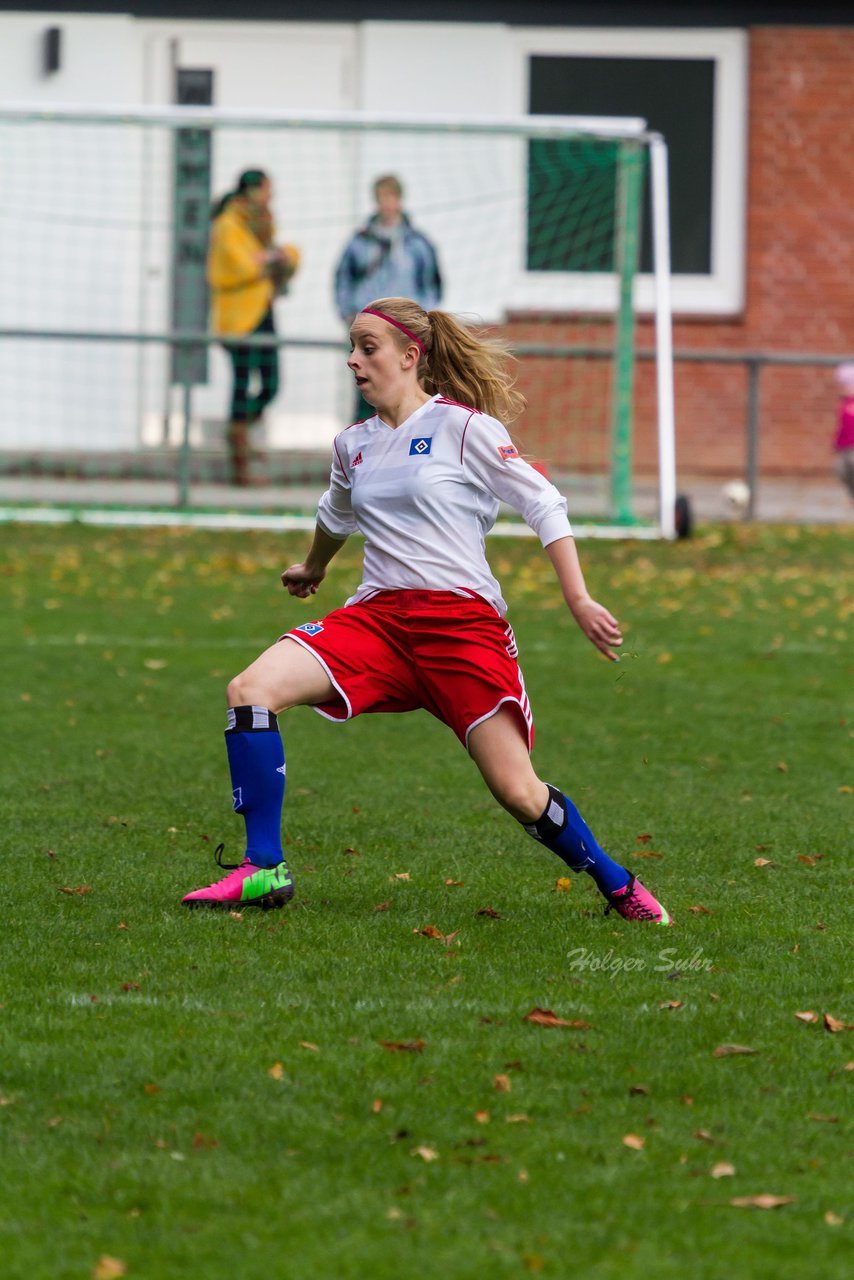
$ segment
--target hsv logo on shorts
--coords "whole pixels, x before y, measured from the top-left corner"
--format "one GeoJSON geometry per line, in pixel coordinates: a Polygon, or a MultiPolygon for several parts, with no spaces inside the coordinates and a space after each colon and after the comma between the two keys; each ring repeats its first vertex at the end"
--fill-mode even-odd
{"type": "Polygon", "coordinates": [[[303,632],[309,635],[316,635],[324,629],[322,622],[309,622],[294,628],[294,630],[303,632]]]}
{"type": "Polygon", "coordinates": [[[411,441],[409,451],[409,455],[424,456],[431,452],[432,437],[429,438],[416,438],[411,441]]]}
{"type": "Polygon", "coordinates": [[[513,444],[498,446],[498,451],[500,456],[503,461],[507,461],[519,458],[519,454],[517,449],[513,444]]]}

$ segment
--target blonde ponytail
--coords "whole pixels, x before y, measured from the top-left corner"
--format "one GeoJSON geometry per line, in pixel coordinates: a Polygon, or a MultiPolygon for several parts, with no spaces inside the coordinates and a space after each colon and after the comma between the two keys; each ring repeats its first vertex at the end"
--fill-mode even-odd
{"type": "Polygon", "coordinates": [[[509,425],[525,410],[525,397],[515,389],[515,375],[508,366],[513,358],[506,344],[499,340],[484,337],[464,326],[449,313],[441,310],[426,311],[414,301],[403,298],[383,298],[370,303],[365,309],[389,317],[395,325],[398,341],[405,346],[408,333],[422,350],[418,366],[418,380],[429,395],[438,394],[476,409],[509,425]]]}

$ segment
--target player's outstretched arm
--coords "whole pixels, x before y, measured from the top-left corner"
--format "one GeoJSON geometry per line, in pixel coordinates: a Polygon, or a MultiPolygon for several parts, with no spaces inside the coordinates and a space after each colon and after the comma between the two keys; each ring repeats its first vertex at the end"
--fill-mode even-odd
{"type": "Polygon", "coordinates": [[[561,587],[564,598],[578,625],[590,641],[611,661],[618,661],[618,655],[612,651],[622,645],[622,636],[618,622],[607,609],[592,598],[587,590],[574,538],[565,536],[548,545],[546,551],[553,565],[561,587]]]}
{"type": "Polygon", "coordinates": [[[345,539],[334,538],[318,525],[315,528],[313,540],[305,561],[291,566],[282,573],[281,578],[290,595],[305,598],[315,593],[326,574],[328,564],[344,544],[345,539]]]}

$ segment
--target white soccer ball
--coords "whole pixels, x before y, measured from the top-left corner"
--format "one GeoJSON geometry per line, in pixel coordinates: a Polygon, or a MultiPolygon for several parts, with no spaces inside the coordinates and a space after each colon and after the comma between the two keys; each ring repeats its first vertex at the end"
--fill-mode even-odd
{"type": "Polygon", "coordinates": [[[736,512],[744,512],[750,500],[750,487],[742,480],[734,480],[725,484],[722,488],[722,494],[727,507],[736,512]]]}

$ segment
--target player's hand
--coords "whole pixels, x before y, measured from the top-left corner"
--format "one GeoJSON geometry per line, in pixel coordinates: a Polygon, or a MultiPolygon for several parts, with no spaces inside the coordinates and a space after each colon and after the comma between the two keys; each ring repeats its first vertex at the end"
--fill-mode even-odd
{"type": "Polygon", "coordinates": [[[290,595],[302,598],[306,598],[316,593],[321,582],[325,576],[325,570],[316,570],[304,563],[300,563],[291,566],[282,573],[281,580],[290,595]]]}
{"type": "Polygon", "coordinates": [[[622,645],[623,639],[619,624],[612,614],[603,606],[588,596],[574,605],[572,611],[579,626],[590,641],[611,661],[619,661],[618,655],[613,651],[622,645]]]}

